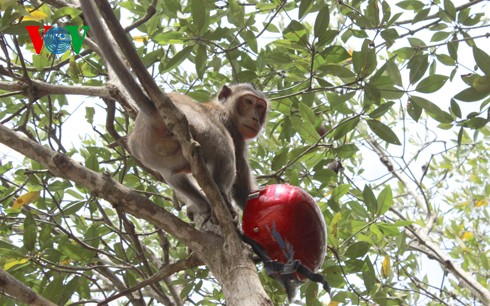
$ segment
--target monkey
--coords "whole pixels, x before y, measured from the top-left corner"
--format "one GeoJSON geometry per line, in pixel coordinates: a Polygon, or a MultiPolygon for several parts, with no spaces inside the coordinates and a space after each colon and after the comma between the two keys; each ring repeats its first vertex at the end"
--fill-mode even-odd
{"type": "Polygon", "coordinates": [[[235,202],[242,210],[244,209],[249,195],[252,190],[256,189],[255,181],[251,173],[248,161],[248,141],[258,136],[265,123],[268,111],[268,99],[263,93],[255,88],[252,84],[243,83],[230,86],[223,86],[217,98],[218,102],[223,106],[219,119],[226,127],[230,133],[235,147],[236,177],[233,187],[233,198],[235,202]]]}
{"type": "MultiPolygon", "coordinates": [[[[240,209],[244,209],[248,196],[255,183],[249,167],[247,155],[248,151],[248,141],[258,135],[265,122],[268,106],[267,99],[263,93],[257,90],[251,84],[240,84],[229,86],[225,85],[215,99],[205,103],[197,103],[188,96],[177,93],[171,93],[167,94],[177,107],[187,117],[193,138],[200,143],[204,161],[220,191],[231,209],[231,198],[240,209]]],[[[141,111],[136,118],[134,131],[128,136],[128,145],[131,153],[146,166],[159,172],[169,185],[175,189],[180,198],[186,203],[189,217],[195,214],[210,214],[210,204],[190,173],[190,166],[183,155],[178,141],[167,128],[158,114],[150,117],[141,111]]]]}
{"type": "MultiPolygon", "coordinates": [[[[184,156],[179,142],[169,130],[157,112],[152,116],[140,110],[136,118],[133,132],[128,137],[128,146],[131,154],[147,167],[160,173],[167,183],[174,188],[179,198],[186,203],[188,216],[193,219],[194,214],[211,215],[210,205],[206,197],[191,174],[190,166],[184,156]]],[[[229,133],[213,112],[220,106],[206,103],[197,103],[187,96],[176,92],[167,94],[177,107],[187,118],[192,136],[201,146],[202,157],[210,173],[228,205],[230,205],[231,191],[236,174],[233,141],[229,133]]]]}

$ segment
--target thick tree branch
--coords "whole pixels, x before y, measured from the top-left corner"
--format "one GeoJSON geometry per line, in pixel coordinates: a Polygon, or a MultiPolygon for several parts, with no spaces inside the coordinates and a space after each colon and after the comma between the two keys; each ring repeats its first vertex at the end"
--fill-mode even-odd
{"type": "Polygon", "coordinates": [[[87,188],[97,195],[125,211],[135,216],[146,220],[158,227],[169,233],[187,245],[200,255],[203,254],[204,249],[207,245],[211,248],[215,245],[217,237],[197,230],[192,226],[178,218],[152,202],[138,193],[115,181],[106,173],[100,174],[84,167],[67,156],[53,151],[31,140],[24,137],[20,134],[13,132],[2,124],[0,124],[0,142],[24,155],[40,163],[56,176],[73,181],[87,188]]]}
{"type": "Polygon", "coordinates": [[[22,302],[30,305],[39,306],[55,306],[55,304],[47,300],[43,297],[39,295],[31,289],[5,271],[0,268],[0,289],[4,292],[22,302]]]}

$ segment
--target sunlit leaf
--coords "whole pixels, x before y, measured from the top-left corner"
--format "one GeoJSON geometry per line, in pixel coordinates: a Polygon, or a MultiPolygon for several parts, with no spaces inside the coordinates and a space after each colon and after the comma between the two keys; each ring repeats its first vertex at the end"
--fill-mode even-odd
{"type": "Polygon", "coordinates": [[[26,21],[31,20],[40,21],[48,17],[49,16],[45,13],[41,11],[37,10],[30,12],[30,15],[26,16],[23,17],[23,20],[26,21]]]}
{"type": "Polygon", "coordinates": [[[15,209],[21,208],[22,206],[30,204],[38,200],[40,196],[40,191],[31,191],[17,198],[14,202],[12,206],[15,209]]]}
{"type": "Polygon", "coordinates": [[[475,207],[485,207],[489,204],[488,203],[487,199],[481,199],[483,200],[479,200],[475,202],[475,207]]]}
{"type": "Polygon", "coordinates": [[[3,269],[7,271],[12,268],[18,265],[22,265],[28,262],[29,260],[26,258],[23,258],[19,259],[14,259],[6,260],[4,264],[3,269]]]}
{"type": "Polygon", "coordinates": [[[463,232],[460,236],[460,239],[465,240],[472,240],[474,239],[474,235],[473,232],[467,231],[463,232]]]}
{"type": "Polygon", "coordinates": [[[383,260],[382,264],[382,268],[381,270],[383,278],[388,278],[391,274],[391,260],[389,256],[387,255],[386,255],[383,260]]]}

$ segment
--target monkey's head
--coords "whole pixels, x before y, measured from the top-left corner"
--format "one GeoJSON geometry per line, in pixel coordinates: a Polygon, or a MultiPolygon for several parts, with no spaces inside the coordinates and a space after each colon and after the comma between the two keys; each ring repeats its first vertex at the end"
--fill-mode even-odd
{"type": "Polygon", "coordinates": [[[268,107],[268,101],[265,95],[250,84],[238,84],[236,85],[228,86],[224,85],[218,96],[218,100],[226,107],[229,118],[244,140],[255,138],[259,133],[266,119],[268,107]]]}

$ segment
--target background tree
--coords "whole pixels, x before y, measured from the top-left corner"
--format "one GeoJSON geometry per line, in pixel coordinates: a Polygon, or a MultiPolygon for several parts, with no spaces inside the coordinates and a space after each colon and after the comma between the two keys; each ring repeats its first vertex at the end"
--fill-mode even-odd
{"type": "MultiPolygon", "coordinates": [[[[328,224],[328,252],[321,272],[333,286],[332,303],[398,305],[440,304],[447,305],[490,304],[489,273],[489,147],[490,57],[488,53],[488,1],[323,1],[179,1],[111,1],[111,5],[130,36],[144,65],[164,91],[181,91],[202,102],[213,97],[224,83],[254,82],[271,97],[270,118],[264,135],[251,146],[250,162],[260,184],[284,182],[303,187],[318,201],[328,224]],[[338,175],[328,167],[334,161],[340,161],[343,169],[338,175]]],[[[1,1],[0,141],[27,158],[2,147],[0,199],[0,302],[12,306],[18,301],[60,304],[106,302],[116,298],[136,304],[204,304],[239,303],[244,295],[277,305],[285,302],[285,292],[261,271],[259,285],[245,249],[231,236],[232,249],[225,249],[222,238],[195,230],[172,198],[172,192],[152,173],[143,169],[126,153],[124,141],[136,112],[125,87],[100,56],[100,49],[88,35],[79,54],[70,51],[56,57],[45,48],[37,56],[25,25],[86,25],[79,2],[51,1],[1,1]],[[228,272],[241,277],[235,283],[228,272]]],[[[315,283],[308,283],[301,288],[299,304],[318,305],[327,298],[315,283]]],[[[128,68],[134,63],[127,57],[128,68]]]]}

